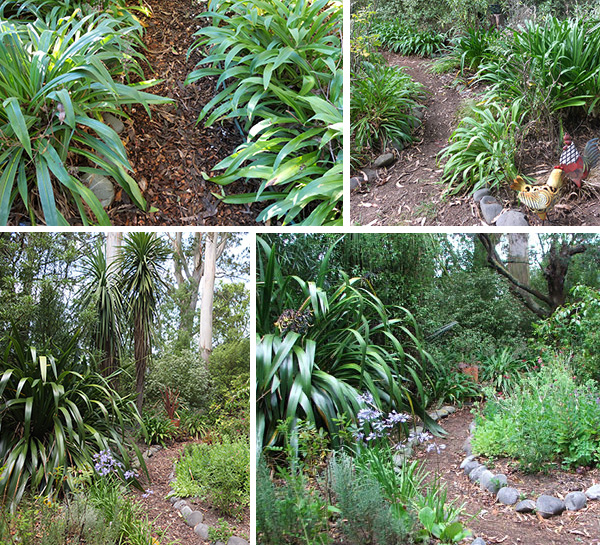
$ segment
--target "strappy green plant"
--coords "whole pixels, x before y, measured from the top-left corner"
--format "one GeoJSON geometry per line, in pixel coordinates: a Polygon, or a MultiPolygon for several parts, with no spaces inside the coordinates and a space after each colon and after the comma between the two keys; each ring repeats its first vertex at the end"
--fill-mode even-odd
{"type": "MultiPolygon", "coordinates": [[[[300,419],[328,430],[334,443],[339,442],[337,436],[341,416],[353,419],[361,407],[358,397],[362,391],[370,391],[379,407],[420,415],[433,428],[438,429],[425,412],[426,397],[424,382],[428,382],[427,370],[434,364],[419,339],[415,320],[408,310],[400,308],[389,309],[372,293],[360,286],[360,278],[351,279],[342,273],[342,280],[336,288],[327,291],[317,282],[304,280],[297,277],[283,277],[276,263],[275,251],[260,239],[260,250],[264,262],[257,285],[257,331],[259,335],[256,351],[257,411],[257,430],[258,452],[265,446],[274,446],[280,439],[278,423],[289,419],[292,426],[300,419]],[[272,322],[274,314],[285,315],[286,306],[295,303],[295,310],[310,314],[310,327],[295,327],[293,321],[295,313],[288,313],[287,330],[276,332],[272,322]]],[[[323,261],[326,270],[328,255],[323,261]]]]}
{"type": "Polygon", "coordinates": [[[224,187],[240,179],[256,180],[256,191],[223,197],[225,203],[273,202],[259,214],[257,221],[277,220],[285,224],[296,223],[304,225],[340,225],[342,196],[342,63],[340,39],[342,19],[341,4],[329,1],[252,0],[240,2],[211,1],[209,11],[200,16],[212,18],[212,25],[197,31],[198,38],[189,52],[202,48],[207,54],[185,81],[189,84],[207,76],[218,76],[216,96],[202,109],[199,119],[209,126],[227,119],[236,119],[247,139],[231,155],[216,165],[215,170],[224,170],[223,174],[206,178],[224,187]]]}
{"type": "Polygon", "coordinates": [[[128,173],[131,169],[124,146],[114,130],[101,121],[103,112],[123,115],[120,106],[130,104],[141,104],[149,113],[149,105],[163,103],[169,100],[142,91],[157,82],[152,80],[128,85],[116,81],[126,74],[139,68],[128,34],[137,32],[137,27],[123,28],[120,22],[107,15],[90,15],[78,20],[75,12],[71,17],[57,21],[52,29],[40,20],[24,26],[18,23],[0,22],[0,224],[6,224],[17,199],[21,200],[32,223],[42,221],[49,225],[68,225],[69,206],[74,205],[84,225],[94,221],[106,225],[111,224],[108,216],[95,195],[80,180],[75,173],[97,173],[111,176],[140,208],[145,209],[146,203],[136,182],[128,173]]]}
{"type": "Polygon", "coordinates": [[[27,488],[40,494],[52,495],[62,490],[66,468],[71,466],[83,469],[93,465],[93,455],[101,450],[109,449],[127,466],[130,462],[129,449],[133,449],[145,469],[141,453],[135,444],[128,444],[124,438],[125,428],[135,423],[136,427],[142,427],[132,400],[122,399],[92,367],[78,356],[77,335],[62,349],[55,348],[53,352],[38,350],[24,342],[15,329],[0,362],[0,465],[0,501],[13,507],[18,504],[27,488]]]}

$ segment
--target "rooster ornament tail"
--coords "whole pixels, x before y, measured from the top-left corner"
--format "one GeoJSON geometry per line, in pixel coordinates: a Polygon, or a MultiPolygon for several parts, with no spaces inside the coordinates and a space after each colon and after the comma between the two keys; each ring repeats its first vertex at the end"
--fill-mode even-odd
{"type": "Polygon", "coordinates": [[[595,167],[600,163],[600,144],[598,138],[593,139],[587,142],[582,155],[579,154],[569,134],[565,134],[563,151],[560,156],[558,168],[562,170],[566,176],[574,182],[579,187],[581,187],[581,182],[588,177],[590,170],[595,167]]]}

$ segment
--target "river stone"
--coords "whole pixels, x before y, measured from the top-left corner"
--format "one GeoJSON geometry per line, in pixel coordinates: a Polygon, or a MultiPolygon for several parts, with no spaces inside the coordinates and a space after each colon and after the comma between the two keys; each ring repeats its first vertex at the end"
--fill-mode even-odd
{"type": "Polygon", "coordinates": [[[490,190],[487,188],[483,188],[478,190],[473,194],[473,198],[476,203],[479,203],[483,197],[491,195],[490,190]]]}
{"type": "Polygon", "coordinates": [[[481,489],[488,489],[494,477],[494,474],[490,471],[486,469],[486,470],[482,471],[479,477],[479,482],[481,489]]]}
{"type": "Polygon", "coordinates": [[[587,500],[586,495],[582,492],[577,491],[566,494],[564,502],[567,510],[576,511],[581,509],[586,506],[587,500]]]}
{"type": "Polygon", "coordinates": [[[180,500],[174,503],[173,507],[178,510],[184,509],[182,508],[186,506],[187,506],[187,502],[185,500],[181,500],[180,498],[180,500]]]}
{"type": "Polygon", "coordinates": [[[194,527],[203,522],[203,515],[201,512],[197,511],[192,511],[192,512],[185,516],[184,517],[184,518],[186,522],[189,526],[194,527]]]}
{"type": "Polygon", "coordinates": [[[465,475],[469,475],[473,470],[481,465],[477,460],[472,459],[463,466],[462,468],[464,471],[465,475]]]}
{"type": "Polygon", "coordinates": [[[470,433],[473,433],[476,427],[476,423],[477,422],[473,421],[469,424],[469,429],[470,433]]]}
{"type": "Polygon", "coordinates": [[[387,153],[376,158],[372,166],[375,168],[381,168],[389,166],[395,162],[395,157],[393,153],[387,153]]]}
{"type": "Polygon", "coordinates": [[[456,408],[454,406],[446,405],[444,406],[442,406],[441,410],[444,411],[445,411],[449,414],[452,414],[456,412],[456,408]]]}
{"type": "Polygon", "coordinates": [[[122,121],[111,113],[103,113],[102,115],[104,123],[108,125],[118,134],[122,133],[125,127],[122,121]]]}
{"type": "Polygon", "coordinates": [[[520,513],[529,513],[533,512],[536,508],[536,504],[533,500],[529,499],[528,499],[520,501],[515,507],[515,510],[520,513]]]}
{"type": "Polygon", "coordinates": [[[513,210],[509,210],[502,213],[498,218],[496,222],[496,226],[529,226],[524,214],[521,212],[513,210]]]}
{"type": "Polygon", "coordinates": [[[497,202],[495,198],[491,196],[486,196],[481,199],[480,204],[481,211],[484,219],[489,225],[493,224],[496,217],[501,213],[503,209],[501,205],[497,202]]]}
{"type": "Polygon", "coordinates": [[[485,465],[481,465],[473,469],[469,474],[469,479],[473,482],[478,482],[483,472],[488,471],[485,465]]]}
{"type": "Polygon", "coordinates": [[[227,545],[248,545],[248,542],[244,539],[239,537],[233,536],[231,537],[230,537],[227,543],[227,545]]]}
{"type": "Polygon", "coordinates": [[[208,539],[209,533],[209,526],[203,523],[199,523],[194,527],[194,531],[201,539],[206,540],[208,539]]]}
{"type": "Polygon", "coordinates": [[[484,541],[481,537],[479,537],[475,539],[475,540],[471,542],[471,545],[486,545],[485,539],[484,541]]]}
{"type": "Polygon", "coordinates": [[[463,450],[466,454],[467,455],[471,455],[472,453],[471,438],[469,437],[464,441],[463,446],[463,450]]]}
{"type": "Polygon", "coordinates": [[[507,486],[508,483],[507,478],[504,474],[497,474],[487,483],[486,483],[485,487],[489,492],[493,494],[497,494],[500,489],[507,486]]]}
{"type": "Polygon", "coordinates": [[[361,183],[361,178],[357,177],[351,177],[350,180],[350,190],[352,191],[359,187],[361,183]]]}
{"type": "MultiPolygon", "coordinates": [[[[475,460],[475,456],[473,455],[469,455],[462,461],[460,465],[460,469],[465,469],[466,465],[470,462],[474,461],[475,460]]],[[[465,473],[468,473],[468,471],[465,471],[465,473]]]]}
{"type": "Polygon", "coordinates": [[[600,484],[596,484],[589,488],[585,493],[586,497],[591,500],[595,500],[600,499],[600,484]]]}
{"type": "Polygon", "coordinates": [[[565,503],[558,498],[548,495],[542,494],[544,495],[539,496],[536,503],[536,511],[544,518],[549,518],[561,514],[565,509],[565,503]]]}
{"type": "MultiPolygon", "coordinates": [[[[113,203],[115,196],[115,192],[113,184],[109,178],[100,174],[94,173],[87,173],[82,176],[82,181],[92,192],[98,199],[103,207],[106,208],[113,203]]],[[[147,457],[151,457],[158,450],[148,449],[147,453],[147,457]]]]}
{"type": "Polygon", "coordinates": [[[174,505],[178,502],[181,501],[181,498],[176,496],[171,496],[169,499],[170,503],[174,505]]]}
{"type": "Polygon", "coordinates": [[[379,179],[379,175],[376,169],[365,168],[360,171],[362,172],[364,178],[367,181],[371,182],[375,181],[379,179]]]}
{"type": "Polygon", "coordinates": [[[512,487],[502,487],[498,492],[496,498],[500,503],[507,505],[514,505],[518,501],[520,496],[520,492],[516,489],[512,487]]]}
{"type": "Polygon", "coordinates": [[[536,504],[533,500],[529,499],[525,499],[516,504],[515,509],[516,512],[523,513],[530,513],[535,511],[536,509],[536,504]]]}
{"type": "Polygon", "coordinates": [[[429,413],[428,414],[430,418],[437,421],[438,420],[443,417],[442,416],[440,413],[441,412],[437,410],[429,413]]]}
{"type": "Polygon", "coordinates": [[[181,508],[181,513],[184,519],[186,519],[188,515],[189,515],[192,513],[192,509],[188,506],[187,505],[181,508]]]}

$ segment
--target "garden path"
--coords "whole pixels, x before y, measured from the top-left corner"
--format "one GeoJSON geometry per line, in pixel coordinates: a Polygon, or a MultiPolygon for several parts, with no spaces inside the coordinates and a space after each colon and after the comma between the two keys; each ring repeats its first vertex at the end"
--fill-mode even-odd
{"type": "MultiPolygon", "coordinates": [[[[205,22],[195,17],[206,10],[205,2],[193,0],[147,0],[153,14],[150,18],[140,16],[146,27],[145,41],[148,63],[143,65],[146,79],[156,78],[164,81],[148,91],[176,100],[174,104],[151,106],[151,117],[141,108],[133,108],[122,137],[134,169],[133,174],[150,206],[158,208],[158,212],[148,214],[136,208],[122,191],[117,194],[116,204],[108,211],[114,225],[256,225],[254,220],[262,206],[224,205],[212,194],[220,191],[218,186],[204,180],[202,172],[211,173],[211,169],[222,159],[229,155],[241,141],[240,135],[232,123],[217,124],[209,129],[196,122],[201,109],[214,96],[216,79],[211,77],[187,86],[183,83],[201,57],[197,50],[187,59],[188,48],[194,41],[193,35],[205,22]]],[[[239,193],[248,189],[245,182],[239,181],[227,187],[227,193],[239,193]]]]}
{"type": "MultiPolygon", "coordinates": [[[[469,195],[442,199],[444,186],[439,183],[443,169],[436,161],[437,155],[446,146],[449,137],[459,121],[461,103],[477,95],[479,88],[471,89],[453,85],[454,74],[435,75],[429,71],[432,61],[418,57],[406,57],[390,52],[384,52],[386,60],[391,66],[403,66],[411,77],[425,86],[429,94],[422,126],[416,132],[417,141],[401,152],[398,160],[386,170],[379,171],[379,180],[374,183],[364,184],[362,189],[351,193],[351,221],[353,225],[393,225],[416,226],[432,225],[473,226],[487,225],[482,219],[478,208],[469,195]]],[[[598,206],[598,195],[600,191],[600,168],[592,172],[592,176],[585,182],[582,190],[563,195],[551,216],[552,225],[600,225],[600,210],[598,206]]],[[[544,168],[549,172],[552,163],[551,142],[533,142],[527,144],[524,172],[530,175],[544,168]]],[[[506,208],[518,208],[525,214],[530,225],[541,225],[539,218],[524,207],[518,207],[515,194],[506,184],[495,197],[506,208]]],[[[598,135],[597,121],[589,120],[586,126],[578,126],[577,139],[583,145],[588,139],[598,135]]]]}
{"type": "MultiPolygon", "coordinates": [[[[582,511],[572,512],[566,511],[560,516],[548,520],[531,514],[517,514],[512,507],[496,503],[494,496],[481,490],[478,484],[472,484],[459,467],[465,456],[462,446],[469,434],[469,425],[473,419],[469,409],[462,409],[440,422],[449,435],[435,440],[446,445],[446,449],[436,452],[427,453],[422,450],[417,455],[424,459],[426,467],[430,472],[437,472],[448,487],[448,499],[466,503],[466,512],[461,521],[471,529],[476,537],[482,537],[487,544],[520,545],[600,545],[600,501],[591,501],[582,511]]],[[[600,481],[600,469],[586,471],[580,474],[554,470],[545,475],[528,475],[511,468],[505,460],[497,460],[492,471],[506,474],[510,484],[534,499],[540,494],[563,495],[575,490],[584,490],[600,481]]],[[[485,463],[491,468],[491,463],[485,463]]]]}
{"type": "MultiPolygon", "coordinates": [[[[164,531],[164,537],[160,541],[161,545],[194,545],[209,544],[211,541],[205,541],[195,534],[193,528],[185,523],[179,511],[173,508],[172,504],[166,497],[171,491],[169,477],[173,468],[173,463],[178,459],[186,445],[195,441],[175,443],[165,449],[161,449],[146,461],[147,466],[150,477],[150,483],[142,482],[143,486],[149,488],[152,492],[145,497],[143,493],[135,490],[135,500],[142,506],[150,521],[154,522],[155,526],[164,531]]],[[[245,513],[243,520],[239,521],[220,514],[207,503],[186,499],[192,508],[202,512],[204,516],[203,522],[211,527],[215,527],[219,518],[225,519],[236,531],[235,535],[250,535],[250,527],[249,512],[245,513]]]]}

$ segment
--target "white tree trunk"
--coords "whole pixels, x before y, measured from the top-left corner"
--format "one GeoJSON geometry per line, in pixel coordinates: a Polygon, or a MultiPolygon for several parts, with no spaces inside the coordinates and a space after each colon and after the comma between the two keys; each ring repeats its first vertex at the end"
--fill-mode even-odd
{"type": "Polygon", "coordinates": [[[528,233],[508,233],[508,252],[507,267],[510,272],[522,285],[529,286],[530,282],[529,256],[528,249],[529,236],[528,233]]]}
{"type": "Polygon", "coordinates": [[[209,233],[206,238],[204,262],[204,270],[201,309],[200,322],[200,348],[201,356],[207,364],[208,362],[212,348],[212,318],[214,295],[214,288],[216,269],[216,257],[218,233],[209,233]]]}
{"type": "Polygon", "coordinates": [[[200,321],[200,339],[199,343],[201,356],[207,364],[212,350],[212,335],[213,313],[214,290],[216,270],[216,261],[222,254],[225,249],[228,233],[217,233],[215,232],[206,234],[204,258],[204,270],[203,279],[200,321]]]}
{"type": "Polygon", "coordinates": [[[120,247],[122,244],[123,233],[120,231],[112,231],[106,233],[106,261],[107,269],[115,261],[120,250],[120,247]]]}

